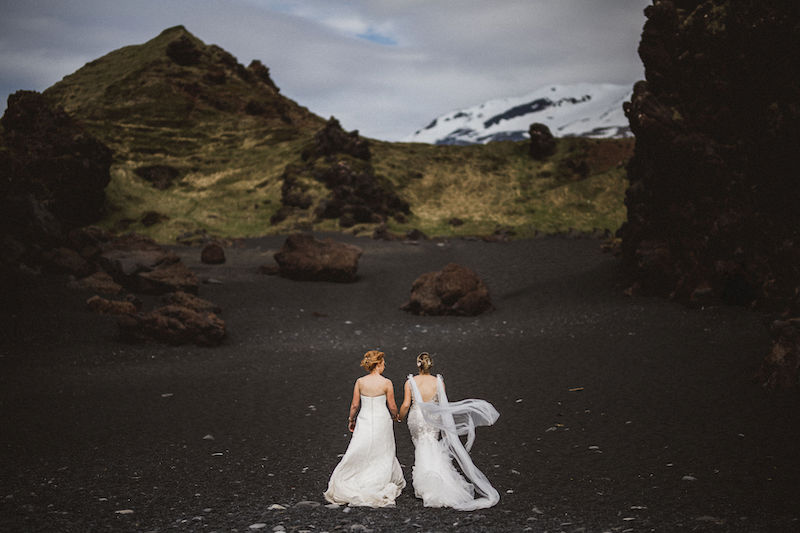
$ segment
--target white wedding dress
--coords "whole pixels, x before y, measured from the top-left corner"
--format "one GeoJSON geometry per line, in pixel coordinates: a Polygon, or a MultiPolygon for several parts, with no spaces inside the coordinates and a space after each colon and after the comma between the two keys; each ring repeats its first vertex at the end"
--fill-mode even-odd
{"type": "Polygon", "coordinates": [[[407,422],[415,448],[415,462],[412,474],[415,495],[422,500],[425,507],[451,507],[458,510],[468,511],[494,506],[499,500],[499,494],[484,475],[473,463],[468,453],[474,442],[476,425],[492,425],[500,415],[492,405],[484,400],[469,399],[451,403],[447,399],[441,375],[437,375],[437,392],[431,402],[423,402],[414,378],[409,374],[408,378],[412,391],[412,405],[408,415],[407,422]],[[459,435],[467,435],[466,449],[459,435]],[[453,463],[454,458],[464,475],[458,472],[453,463]]]}
{"type": "Polygon", "coordinates": [[[384,507],[393,505],[406,484],[400,465],[395,454],[395,442],[393,428],[393,421],[386,405],[386,396],[367,397],[362,395],[360,410],[357,417],[354,431],[346,452],[332,473],[327,490],[324,494],[325,499],[332,503],[356,506],[384,507]]]}

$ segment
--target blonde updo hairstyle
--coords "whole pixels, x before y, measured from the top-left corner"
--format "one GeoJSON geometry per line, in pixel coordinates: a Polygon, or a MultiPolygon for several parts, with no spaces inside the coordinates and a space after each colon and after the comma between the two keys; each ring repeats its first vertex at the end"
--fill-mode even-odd
{"type": "Polygon", "coordinates": [[[361,362],[361,366],[365,371],[370,372],[379,364],[384,361],[385,354],[383,352],[376,350],[370,350],[364,354],[364,356],[361,362]]]}
{"type": "Polygon", "coordinates": [[[426,352],[421,352],[417,357],[416,363],[418,367],[421,374],[429,374],[430,370],[433,366],[433,362],[431,356],[426,352]]]}

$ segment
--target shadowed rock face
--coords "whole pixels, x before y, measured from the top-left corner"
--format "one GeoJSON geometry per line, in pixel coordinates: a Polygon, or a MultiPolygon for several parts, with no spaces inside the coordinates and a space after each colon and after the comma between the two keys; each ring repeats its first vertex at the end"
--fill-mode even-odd
{"type": "Polygon", "coordinates": [[[128,340],[139,341],[151,339],[170,344],[177,345],[191,343],[207,346],[219,345],[226,336],[225,323],[214,314],[201,312],[181,305],[167,305],[146,313],[125,314],[119,317],[118,324],[122,337],[128,340]]]}
{"type": "Polygon", "coordinates": [[[331,117],[323,128],[315,134],[313,145],[306,149],[302,156],[304,160],[313,159],[317,157],[321,157],[332,156],[336,154],[348,154],[358,159],[367,160],[371,158],[369,143],[366,139],[361,138],[357,131],[347,132],[342,128],[338,120],[331,117]]]}
{"type": "Polygon", "coordinates": [[[19,91],[9,96],[7,109],[0,122],[3,128],[1,143],[4,149],[0,151],[0,208],[3,212],[0,230],[35,239],[39,236],[37,216],[29,205],[31,200],[51,214],[64,229],[93,222],[102,216],[105,197],[104,189],[110,179],[109,170],[113,154],[105,145],[88,134],[69,116],[62,110],[51,106],[40,93],[32,91],[19,91]]]}
{"type": "Polygon", "coordinates": [[[450,315],[475,316],[491,309],[492,305],[488,290],[485,284],[475,272],[470,269],[454,263],[450,263],[441,271],[422,274],[412,285],[410,300],[400,308],[406,311],[420,315],[450,315]]]}
{"type": "Polygon", "coordinates": [[[201,252],[201,262],[208,264],[223,264],[226,260],[224,249],[218,244],[213,242],[206,245],[201,252]]]}
{"type": "Polygon", "coordinates": [[[630,186],[626,194],[628,220],[621,229],[623,261],[635,282],[634,288],[646,294],[669,295],[677,300],[698,305],[716,300],[783,312],[800,313],[800,184],[796,168],[796,152],[800,142],[800,64],[795,57],[800,36],[800,3],[783,0],[683,0],[674,2],[657,1],[645,10],[647,18],[639,48],[647,79],[635,85],[632,100],[624,106],[636,139],[635,154],[628,166],[630,186]]]}
{"type": "Polygon", "coordinates": [[[550,130],[546,125],[539,123],[535,123],[530,125],[529,132],[530,139],[529,152],[534,159],[543,159],[555,153],[556,147],[556,142],[550,130]]]}
{"type": "Polygon", "coordinates": [[[360,137],[357,131],[345,132],[335,118],[331,118],[325,126],[315,135],[313,143],[304,150],[301,163],[291,163],[285,168],[281,190],[283,207],[272,220],[273,224],[282,221],[295,209],[305,210],[314,206],[314,199],[310,191],[312,182],[321,183],[329,192],[315,204],[314,215],[316,219],[338,219],[341,227],[350,227],[357,223],[368,223],[385,221],[389,216],[402,217],[410,212],[408,203],[399,197],[389,181],[376,174],[370,162],[369,141],[360,137]]]}
{"type": "Polygon", "coordinates": [[[687,1],[675,2],[659,1],[645,10],[647,16],[639,51],[645,67],[647,81],[637,83],[626,113],[636,137],[635,154],[628,167],[630,186],[626,195],[628,220],[621,230],[624,262],[644,293],[671,295],[684,302],[699,298],[696,289],[706,287],[703,297],[737,304],[785,307],[795,305],[795,290],[800,284],[798,269],[800,258],[800,188],[795,161],[800,139],[800,108],[797,104],[800,93],[800,63],[796,61],[796,48],[800,33],[797,3],[778,0],[731,1],[727,0],[687,1]]]}
{"type": "Polygon", "coordinates": [[[326,239],[321,241],[308,234],[293,234],[288,237],[281,249],[273,256],[279,267],[279,274],[286,278],[303,281],[355,282],[357,278],[358,261],[363,252],[359,247],[326,239]]]}

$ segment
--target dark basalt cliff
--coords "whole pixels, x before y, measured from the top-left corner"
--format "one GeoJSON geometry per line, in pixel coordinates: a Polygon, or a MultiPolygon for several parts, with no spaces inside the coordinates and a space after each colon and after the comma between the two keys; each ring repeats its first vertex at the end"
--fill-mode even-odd
{"type": "Polygon", "coordinates": [[[636,139],[635,154],[628,166],[630,185],[626,195],[628,220],[621,229],[623,261],[635,281],[634,292],[665,295],[698,305],[721,301],[795,315],[800,311],[800,181],[797,171],[797,150],[800,143],[800,65],[796,47],[800,39],[800,6],[793,0],[658,0],[644,11],[647,17],[638,51],[645,66],[646,81],[636,83],[632,100],[624,107],[636,139]]]}
{"type": "MultiPolygon", "coordinates": [[[[41,94],[31,91],[19,91],[9,97],[7,110],[0,121],[0,231],[8,248],[9,238],[17,242],[12,248],[26,251],[33,245],[51,245],[59,240],[66,230],[98,220],[103,214],[105,195],[104,190],[110,179],[109,170],[112,158],[111,150],[89,134],[72,118],[59,108],[52,107],[41,94]]],[[[5,259],[14,254],[2,254],[5,259]]]]}

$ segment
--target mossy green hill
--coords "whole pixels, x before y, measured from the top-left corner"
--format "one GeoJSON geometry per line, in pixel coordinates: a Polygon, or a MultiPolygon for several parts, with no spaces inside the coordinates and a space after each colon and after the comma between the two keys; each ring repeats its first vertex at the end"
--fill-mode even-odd
{"type": "MultiPolygon", "coordinates": [[[[287,165],[297,163],[326,121],[281,94],[265,66],[256,60],[246,67],[221,47],[205,44],[181,26],[170,28],[144,44],[124,47],[93,61],[45,91],[45,96],[81,121],[88,130],[115,151],[111,182],[107,188],[107,215],[101,224],[111,228],[136,230],[168,243],[183,233],[203,229],[212,234],[231,238],[285,232],[300,228],[339,230],[336,220],[318,220],[311,209],[296,211],[276,224],[269,222],[281,208],[282,176],[287,165]]],[[[631,140],[560,139],[556,154],[541,163],[529,158],[526,142],[505,142],[471,146],[446,146],[370,141],[371,163],[377,175],[411,206],[411,215],[401,222],[390,217],[389,228],[398,231],[415,227],[430,235],[487,234],[499,226],[510,227],[522,236],[540,232],[603,229],[616,230],[626,217],[623,199],[626,185],[624,165],[632,150],[631,140]],[[447,222],[456,217],[465,223],[456,227],[447,222]]],[[[375,224],[358,224],[353,231],[369,231],[375,224]]],[[[326,186],[318,182],[311,186],[322,190],[326,186]]]]}

